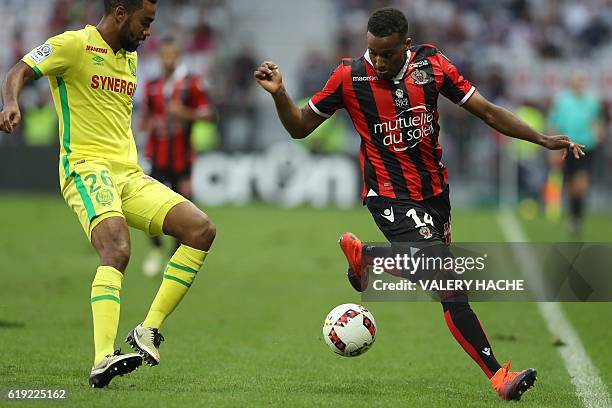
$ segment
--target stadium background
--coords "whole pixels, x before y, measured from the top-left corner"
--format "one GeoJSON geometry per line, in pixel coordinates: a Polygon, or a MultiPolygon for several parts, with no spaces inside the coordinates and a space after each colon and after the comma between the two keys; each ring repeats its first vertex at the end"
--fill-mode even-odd
{"type": "MultiPolygon", "coordinates": [[[[341,57],[361,55],[365,48],[364,29],[371,9],[392,4],[407,12],[413,43],[435,43],[490,100],[521,113],[544,130],[554,95],[565,86],[572,72],[583,70],[603,103],[604,138],[596,152],[593,186],[583,241],[610,241],[612,185],[611,168],[612,59],[612,0],[557,1],[551,0],[415,0],[393,1],[343,0],[267,0],[256,2],[241,0],[161,0],[152,35],[139,50],[139,87],[134,108],[136,124],[144,82],[158,73],[157,48],[162,37],[171,34],[181,42],[187,67],[203,77],[220,120],[213,126],[200,125],[192,137],[199,151],[194,177],[196,199],[218,224],[219,236],[205,274],[167,328],[173,341],[163,346],[169,364],[116,385],[128,403],[153,400],[147,389],[152,383],[164,393],[153,401],[266,404],[270,403],[356,405],[415,403],[487,405],[494,399],[484,380],[447,334],[437,304],[371,304],[384,334],[370,353],[357,361],[339,361],[325,349],[318,337],[322,318],[335,304],[360,300],[341,277],[344,264],[334,240],[345,230],[352,230],[370,240],[381,239],[366,211],[359,206],[360,179],[356,161],[358,142],[345,114],[338,115],[321,133],[303,143],[291,142],[277,120],[271,100],[252,80],[253,69],[265,58],[278,62],[292,97],[303,100],[321,87],[341,57]],[[356,369],[365,374],[355,383],[368,391],[358,397],[345,377],[356,369]],[[187,341],[198,347],[196,358],[183,365],[187,341]],[[434,385],[445,380],[442,393],[434,385]]],[[[0,296],[0,389],[14,386],[69,387],[78,403],[91,402],[91,395],[81,390],[90,356],[90,316],[86,296],[97,258],[82,236],[79,225],[61,199],[57,186],[57,124],[46,79],[29,86],[22,95],[23,122],[14,135],[0,135],[0,261],[3,281],[0,296]],[[43,288],[51,288],[52,300],[40,298],[43,288]],[[59,362],[64,347],[70,347],[70,358],[59,362]]],[[[547,187],[547,152],[502,138],[463,110],[443,102],[441,107],[443,159],[449,170],[453,204],[453,239],[460,241],[501,241],[509,238],[498,218],[498,207],[516,209],[528,240],[552,242],[569,240],[565,218],[556,215],[557,195],[547,187]]],[[[547,377],[531,399],[533,406],[587,406],[578,396],[557,350],[564,342],[548,332],[534,304],[477,305],[501,360],[512,354],[517,366],[538,365],[547,377]]],[[[0,78],[25,53],[53,34],[99,22],[102,1],[56,0],[0,0],[0,39],[0,78]]],[[[611,308],[610,304],[564,305],[565,313],[581,337],[608,390],[612,389],[611,308]]],[[[120,333],[143,314],[158,282],[144,278],[139,269],[148,245],[142,235],[135,232],[120,333]]],[[[137,143],[142,146],[146,135],[137,134],[137,143]]],[[[98,403],[113,399],[107,393],[98,403]]]]}

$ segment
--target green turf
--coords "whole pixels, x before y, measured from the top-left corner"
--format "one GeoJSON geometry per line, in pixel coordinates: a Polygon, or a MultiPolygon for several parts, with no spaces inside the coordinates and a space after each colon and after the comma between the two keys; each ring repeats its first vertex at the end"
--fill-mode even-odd
{"type": "MultiPolygon", "coordinates": [[[[439,303],[367,303],[377,319],[379,330],[376,344],[366,355],[352,359],[335,356],[321,339],[321,326],[326,313],[337,304],[360,301],[359,295],[350,288],[344,276],[345,263],[335,241],[347,229],[370,241],[383,239],[365,209],[342,210],[282,209],[264,206],[241,208],[212,208],[208,212],[218,225],[218,236],[209,259],[184,302],[163,328],[162,364],[154,368],[144,367],[134,374],[114,380],[107,390],[92,390],[86,386],[93,353],[89,290],[97,260],[73,214],[59,198],[39,196],[8,196],[0,201],[3,231],[0,237],[0,258],[3,274],[0,297],[0,387],[67,388],[70,394],[68,406],[330,406],[363,407],[378,406],[479,407],[502,406],[480,370],[457,345],[444,323],[439,303]]],[[[479,315],[500,361],[513,356],[513,368],[536,366],[540,379],[520,404],[526,407],[571,407],[580,405],[563,365],[534,303],[477,303],[472,305],[479,315]]],[[[139,270],[147,246],[141,233],[132,231],[133,254],[123,287],[119,340],[143,318],[160,282],[145,278],[139,270]]],[[[455,241],[502,240],[495,211],[454,212],[453,235],[455,241]]],[[[594,356],[612,337],[604,328],[592,328],[593,321],[577,319],[577,326],[587,347],[593,347],[594,356]]],[[[590,304],[589,314],[606,310],[590,304]]]]}
{"type": "Polygon", "coordinates": [[[527,221],[522,221],[523,227],[526,233],[532,241],[545,242],[573,242],[579,240],[585,242],[612,242],[612,214],[595,213],[588,215],[585,220],[581,237],[575,238],[570,235],[567,223],[565,218],[555,221],[549,221],[542,217],[527,221]]]}
{"type": "MultiPolygon", "coordinates": [[[[612,392],[612,349],[610,345],[612,334],[609,330],[612,326],[612,303],[564,303],[563,308],[568,317],[580,335],[581,339],[589,354],[591,359],[596,365],[603,381],[607,386],[608,390],[612,392]]],[[[564,219],[554,222],[548,221],[542,217],[535,220],[522,222],[523,228],[532,240],[545,242],[564,241],[571,242],[576,240],[569,235],[567,226],[564,219]]],[[[582,239],[587,242],[612,242],[612,214],[590,214],[585,221],[582,239]]]]}

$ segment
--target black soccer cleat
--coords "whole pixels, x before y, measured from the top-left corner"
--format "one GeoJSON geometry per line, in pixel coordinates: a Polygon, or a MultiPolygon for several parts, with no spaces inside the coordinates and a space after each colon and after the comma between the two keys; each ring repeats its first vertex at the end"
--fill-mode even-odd
{"type": "Polygon", "coordinates": [[[139,354],[135,353],[122,354],[120,350],[116,350],[113,355],[108,355],[99,363],[93,367],[89,379],[89,383],[92,388],[103,388],[107,386],[116,375],[122,376],[136,370],[142,363],[142,358],[139,354]]]}

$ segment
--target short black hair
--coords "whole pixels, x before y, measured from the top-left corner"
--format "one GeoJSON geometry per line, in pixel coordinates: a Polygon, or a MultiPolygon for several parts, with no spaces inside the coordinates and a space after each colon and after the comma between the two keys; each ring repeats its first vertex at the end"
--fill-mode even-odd
{"type": "Polygon", "coordinates": [[[371,15],[368,21],[367,30],[376,37],[386,37],[394,33],[398,33],[402,37],[406,37],[408,34],[408,22],[405,15],[400,10],[389,7],[376,9],[371,15]]]}
{"type": "MultiPolygon", "coordinates": [[[[104,9],[106,15],[110,14],[116,7],[121,6],[125,7],[129,14],[139,9],[143,6],[143,0],[104,0],[104,9]]],[[[145,0],[151,3],[157,3],[157,0],[145,0]]]]}

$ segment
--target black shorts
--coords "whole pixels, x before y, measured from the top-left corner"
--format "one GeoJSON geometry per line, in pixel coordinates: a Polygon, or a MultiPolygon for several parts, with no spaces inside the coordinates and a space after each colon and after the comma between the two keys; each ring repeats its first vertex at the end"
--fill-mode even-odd
{"type": "Polygon", "coordinates": [[[179,182],[183,180],[187,179],[191,177],[191,169],[178,173],[172,172],[167,170],[163,170],[152,168],[151,171],[150,176],[169,187],[174,191],[178,191],[179,187],[179,182]]]}
{"type": "Polygon", "coordinates": [[[594,151],[585,151],[586,155],[581,157],[580,159],[576,159],[572,153],[568,153],[568,154],[565,160],[563,171],[565,180],[566,180],[572,177],[577,173],[581,171],[586,171],[587,175],[591,175],[593,166],[592,167],[594,151]]]}
{"type": "Polygon", "coordinates": [[[449,197],[449,190],[448,185],[442,193],[422,201],[393,199],[379,196],[366,198],[365,203],[372,215],[379,229],[391,243],[398,242],[428,242],[449,244],[451,240],[451,207],[449,197]]]}

